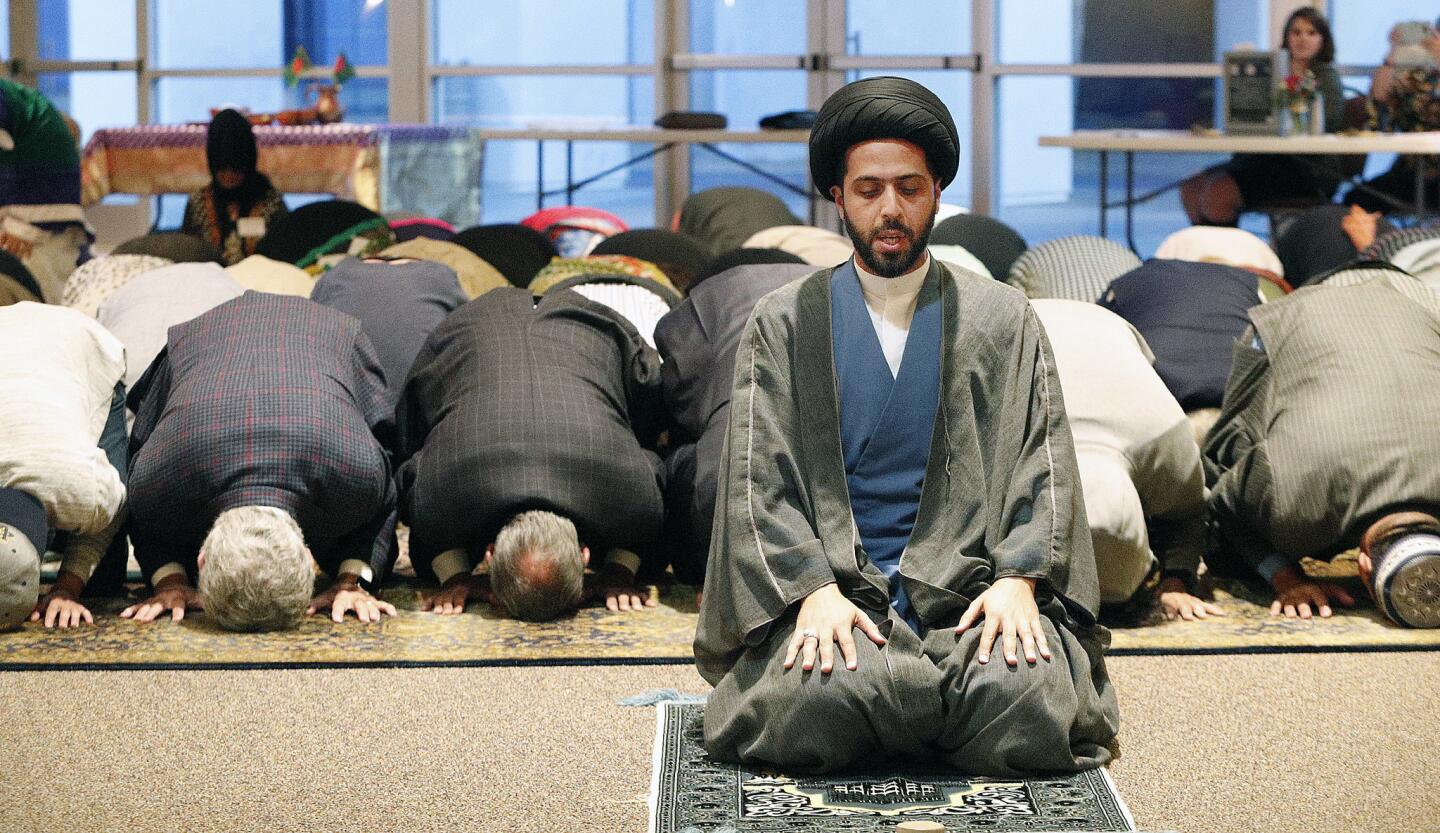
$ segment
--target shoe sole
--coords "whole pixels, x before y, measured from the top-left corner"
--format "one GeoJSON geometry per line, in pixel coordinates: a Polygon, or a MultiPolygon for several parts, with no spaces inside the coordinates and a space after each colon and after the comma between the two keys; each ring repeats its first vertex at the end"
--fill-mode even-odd
{"type": "Polygon", "coordinates": [[[1426,553],[1399,559],[1381,565],[1382,572],[1375,576],[1376,595],[1383,613],[1396,623],[1415,628],[1440,628],[1440,554],[1426,553]]]}

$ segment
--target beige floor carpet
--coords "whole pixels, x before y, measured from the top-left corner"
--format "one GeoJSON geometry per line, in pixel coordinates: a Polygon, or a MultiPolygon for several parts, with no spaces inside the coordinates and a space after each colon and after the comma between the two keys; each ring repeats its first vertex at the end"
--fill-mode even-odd
{"type": "MultiPolygon", "coordinates": [[[[616,699],[656,687],[701,692],[705,686],[690,667],[583,667],[578,668],[84,672],[0,672],[0,748],[9,751],[0,784],[0,830],[248,831],[253,830],[453,831],[644,831],[655,711],[615,706],[616,699]]],[[[1110,662],[1123,707],[1122,756],[1112,771],[1141,828],[1202,832],[1425,831],[1440,829],[1439,653],[1249,656],[1119,657],[1110,662]]]]}

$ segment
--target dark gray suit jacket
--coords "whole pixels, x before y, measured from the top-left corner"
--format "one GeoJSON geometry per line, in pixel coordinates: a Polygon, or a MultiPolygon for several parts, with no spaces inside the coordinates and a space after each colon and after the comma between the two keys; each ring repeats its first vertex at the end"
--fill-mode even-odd
{"type": "Polygon", "coordinates": [[[673,553],[672,564],[679,580],[697,585],[703,581],[713,517],[717,482],[728,418],[736,352],[742,332],[756,304],[765,294],[814,272],[814,266],[795,264],[739,266],[707,279],[692,289],[688,297],[659,321],[654,336],[664,363],[661,371],[665,405],[676,430],[675,448],[667,461],[667,536],[673,553]]]}
{"type": "Polygon", "coordinates": [[[535,300],[527,289],[501,287],[455,310],[432,334],[416,358],[397,412],[401,516],[411,525],[410,552],[419,575],[429,577],[434,558],[448,549],[465,548],[474,556],[515,513],[542,508],[574,521],[582,542],[600,554],[619,546],[644,555],[660,535],[663,518],[663,465],[649,446],[660,428],[660,358],[623,316],[568,289],[535,300]]]}

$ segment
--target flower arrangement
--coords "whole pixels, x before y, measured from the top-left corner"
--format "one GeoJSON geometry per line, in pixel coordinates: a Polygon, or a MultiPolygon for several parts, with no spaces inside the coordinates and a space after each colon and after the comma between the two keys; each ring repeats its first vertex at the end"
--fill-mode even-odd
{"type": "Polygon", "coordinates": [[[1308,112],[1317,95],[1317,80],[1313,72],[1306,70],[1301,73],[1289,75],[1276,91],[1276,101],[1279,106],[1286,108],[1297,115],[1308,112]]]}

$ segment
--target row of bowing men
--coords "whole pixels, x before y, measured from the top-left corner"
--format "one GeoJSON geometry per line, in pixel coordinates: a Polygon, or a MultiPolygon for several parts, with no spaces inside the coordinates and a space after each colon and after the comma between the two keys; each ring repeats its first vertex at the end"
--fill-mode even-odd
{"type": "MultiPolygon", "coordinates": [[[[499,287],[468,303],[449,268],[431,261],[345,259],[320,279],[310,299],[241,290],[216,264],[183,263],[152,270],[130,281],[106,303],[105,324],[67,308],[25,302],[0,309],[0,547],[5,625],[77,626],[94,620],[82,596],[119,592],[130,544],[150,589],[121,615],[142,622],[201,608],[220,626],[240,631],[292,628],[309,612],[376,622],[396,610],[376,595],[395,565],[397,520],[409,528],[409,560],[418,578],[438,584],[424,609],[454,615],[481,598],[520,620],[551,620],[591,598],[626,612],[655,604],[643,587],[669,571],[681,584],[703,584],[738,342],[758,300],[814,268],[784,263],[739,265],[701,281],[684,296],[643,276],[580,275],[544,288],[499,287]],[[43,594],[38,569],[47,549],[62,555],[57,579],[43,594]]],[[[1170,619],[1224,615],[1196,586],[1200,570],[1268,582],[1276,614],[1309,617],[1358,601],[1342,587],[1307,578],[1299,562],[1359,545],[1364,573],[1394,544],[1440,553],[1434,505],[1440,501],[1440,429],[1432,396],[1440,387],[1440,304],[1428,288],[1397,268],[1373,262],[1334,271],[1313,288],[1257,306],[1255,271],[1175,259],[1139,260],[1078,237],[1033,249],[1017,263],[1054,351],[1079,467],[1103,601],[1112,617],[1135,618],[1157,604],[1170,619]],[[1210,322],[1209,345],[1194,341],[1210,322]]],[[[1437,625],[1434,566],[1373,590],[1381,610],[1400,625],[1437,625]]]]}

